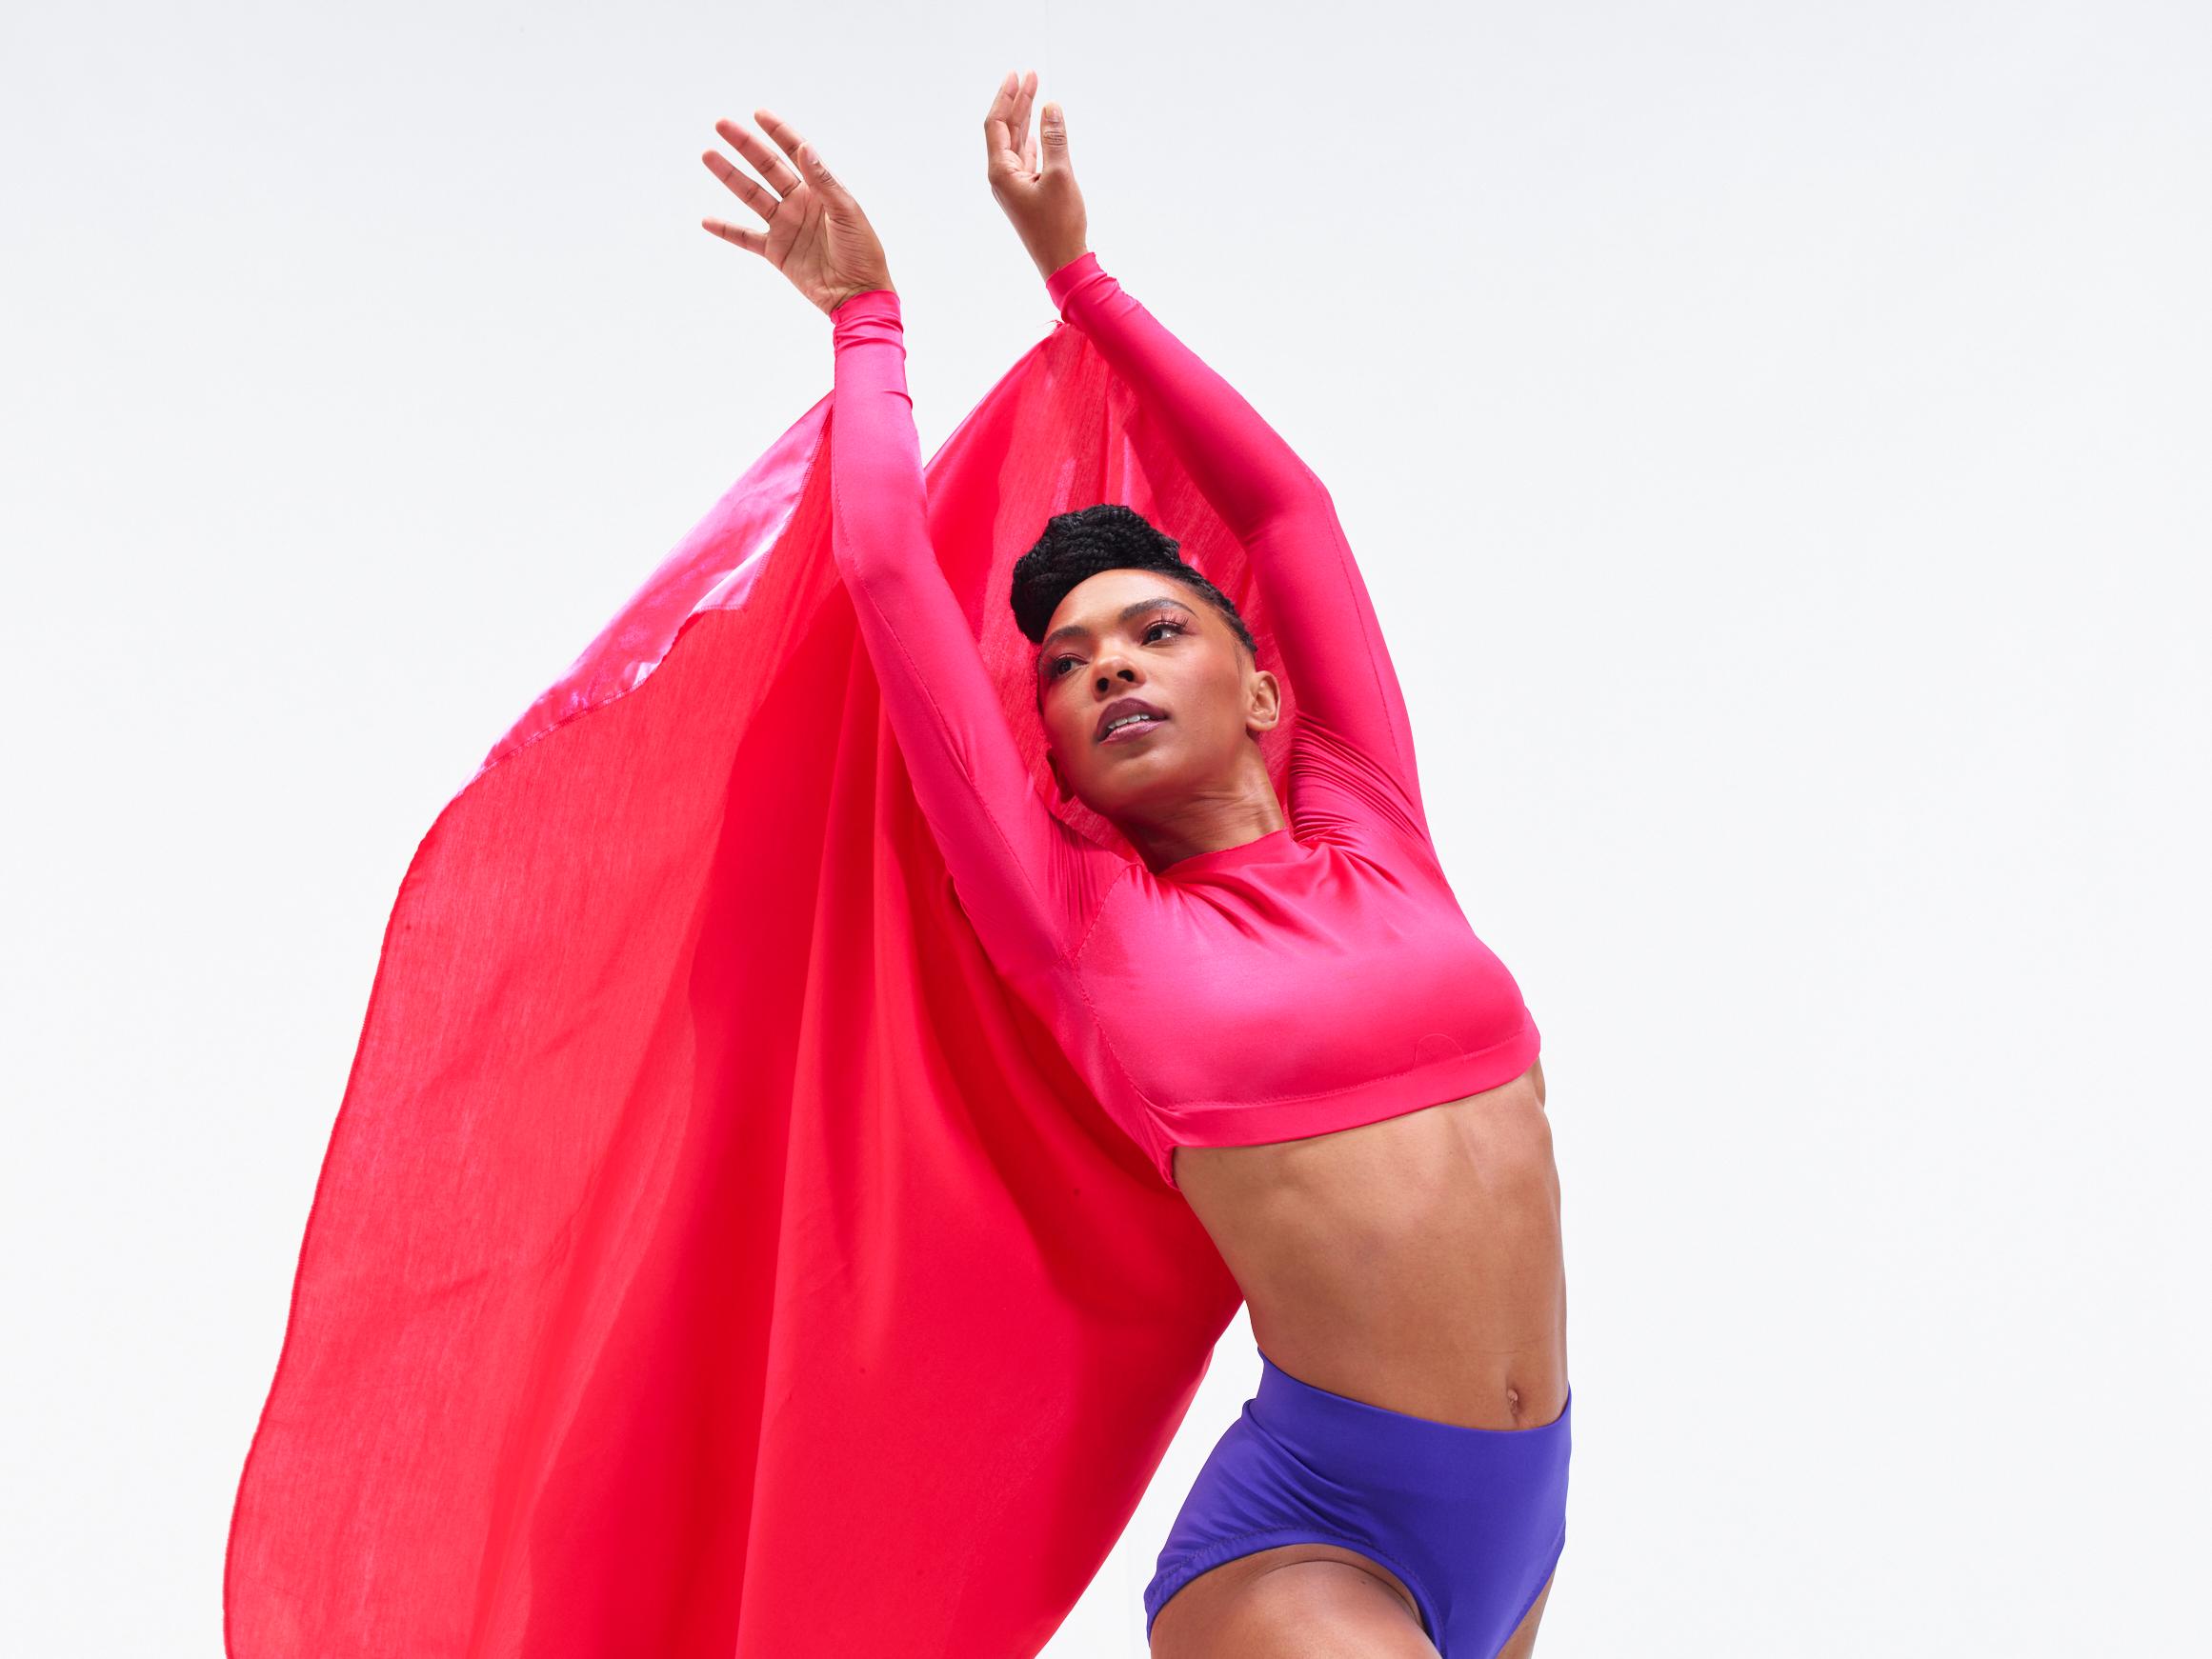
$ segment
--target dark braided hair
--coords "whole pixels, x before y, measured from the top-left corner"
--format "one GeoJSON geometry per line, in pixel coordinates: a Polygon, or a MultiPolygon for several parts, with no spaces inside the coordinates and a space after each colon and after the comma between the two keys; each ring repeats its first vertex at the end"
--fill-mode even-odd
{"type": "Polygon", "coordinates": [[[1257,660],[1255,639],[1232,601],[1179,553],[1179,543],[1125,504],[1105,503],[1051,516],[1041,537],[1015,563],[1010,601],[1019,629],[1034,643],[1040,643],[1062,597],[1082,581],[1108,569],[1136,569],[1161,571],[1196,590],[1222,615],[1248,652],[1257,660]]]}

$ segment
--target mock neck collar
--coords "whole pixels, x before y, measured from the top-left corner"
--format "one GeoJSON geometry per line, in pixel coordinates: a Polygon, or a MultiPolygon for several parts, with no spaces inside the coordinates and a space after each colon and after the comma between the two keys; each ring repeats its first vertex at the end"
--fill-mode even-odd
{"type": "Polygon", "coordinates": [[[1187,855],[1161,867],[1153,872],[1156,877],[1180,879],[1263,858],[1296,845],[1286,825],[1242,843],[1187,855]]]}

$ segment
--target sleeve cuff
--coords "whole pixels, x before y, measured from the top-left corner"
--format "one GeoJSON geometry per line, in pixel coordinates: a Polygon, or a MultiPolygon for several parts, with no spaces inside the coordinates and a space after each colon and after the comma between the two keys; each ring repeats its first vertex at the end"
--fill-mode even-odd
{"type": "Polygon", "coordinates": [[[1089,278],[1102,274],[1096,251],[1087,251],[1051,272],[1046,279],[1047,292],[1056,308],[1065,317],[1072,293],[1089,278]]]}
{"type": "Polygon", "coordinates": [[[898,294],[893,290],[876,288],[851,296],[832,310],[834,343],[839,348],[860,339],[903,339],[903,322],[898,294]]]}

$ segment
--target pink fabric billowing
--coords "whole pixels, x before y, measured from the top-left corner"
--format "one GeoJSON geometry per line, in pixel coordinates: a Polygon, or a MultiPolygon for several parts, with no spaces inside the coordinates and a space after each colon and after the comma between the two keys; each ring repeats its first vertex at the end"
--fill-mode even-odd
{"type": "MultiPolygon", "coordinates": [[[[231,1659],[761,1658],[918,1651],[1015,1659],[1041,1649],[1117,1539],[1186,1410],[1240,1295],[1208,1239],[991,966],[959,907],[908,780],[829,550],[827,397],[732,488],[436,817],[399,886],[355,1057],[304,1234],[285,1344],[236,1493],[223,1590],[231,1659]]],[[[1052,512],[1106,499],[1174,509],[1187,551],[1265,629],[1241,554],[1080,331],[1062,325],[1010,370],[929,464],[931,539],[1021,723],[1030,653],[1005,609],[1008,571],[1052,512]]],[[[1042,734],[1016,725],[1042,785],[1042,734]]],[[[1068,822],[1105,838],[1112,829],[1072,805],[1068,822]]]]}

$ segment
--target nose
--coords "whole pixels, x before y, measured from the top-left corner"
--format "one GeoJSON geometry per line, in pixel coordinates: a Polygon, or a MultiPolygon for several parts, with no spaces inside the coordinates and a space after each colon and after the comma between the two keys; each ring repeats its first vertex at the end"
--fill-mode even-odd
{"type": "Polygon", "coordinates": [[[1095,662],[1096,687],[1101,692],[1113,685],[1133,683],[1136,680],[1136,665],[1124,647],[1115,645],[1103,648],[1095,662]]]}

